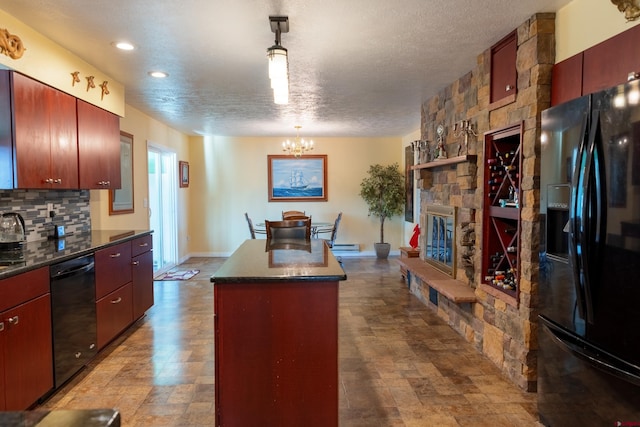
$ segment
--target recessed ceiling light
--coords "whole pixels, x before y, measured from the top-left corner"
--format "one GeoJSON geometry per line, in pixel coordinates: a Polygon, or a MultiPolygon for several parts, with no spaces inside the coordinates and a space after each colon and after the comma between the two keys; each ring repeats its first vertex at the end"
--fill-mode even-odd
{"type": "Polygon", "coordinates": [[[118,49],[127,51],[134,50],[134,45],[128,42],[124,41],[119,41],[121,42],[117,42],[111,43],[118,49]]]}
{"type": "Polygon", "coordinates": [[[156,78],[164,78],[168,76],[168,73],[161,71],[150,71],[148,74],[153,77],[156,78]]]}

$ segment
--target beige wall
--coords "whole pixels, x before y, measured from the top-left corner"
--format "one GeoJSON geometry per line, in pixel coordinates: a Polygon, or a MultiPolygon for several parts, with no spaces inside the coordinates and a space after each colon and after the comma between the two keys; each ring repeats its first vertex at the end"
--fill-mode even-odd
{"type": "Polygon", "coordinates": [[[640,20],[632,22],[626,22],[624,16],[610,0],[574,0],[566,6],[558,11],[556,15],[556,62],[559,62],[628,29],[633,26],[639,24],[640,20]]]}
{"type": "MultiPolygon", "coordinates": [[[[189,190],[191,197],[189,224],[190,251],[192,255],[229,255],[250,235],[243,213],[248,212],[254,222],[281,217],[281,211],[295,208],[306,211],[316,220],[332,222],[340,211],[343,215],[337,243],[359,243],[364,254],[373,254],[373,244],[379,237],[379,220],[367,216],[367,207],[358,194],[360,183],[370,165],[375,163],[388,164],[395,162],[403,164],[402,138],[313,138],[316,146],[314,154],[327,154],[328,202],[267,202],[267,155],[272,154],[282,154],[280,147],[281,141],[292,135],[286,135],[277,138],[192,137],[189,143],[191,182],[189,190]]],[[[385,222],[385,239],[397,253],[397,249],[403,242],[403,232],[404,218],[399,216],[385,222]]]]}
{"type": "Polygon", "coordinates": [[[18,36],[26,49],[22,57],[18,59],[13,59],[5,55],[0,54],[0,68],[7,68],[15,70],[88,102],[121,116],[124,112],[124,89],[123,85],[74,55],[64,48],[54,43],[12,16],[0,9],[0,28],[5,29],[12,35],[18,36]],[[86,76],[94,76],[95,88],[88,90],[86,76]],[[105,80],[110,93],[103,97],[100,86],[105,80]],[[73,84],[71,72],[79,71],[80,82],[73,84]]]}

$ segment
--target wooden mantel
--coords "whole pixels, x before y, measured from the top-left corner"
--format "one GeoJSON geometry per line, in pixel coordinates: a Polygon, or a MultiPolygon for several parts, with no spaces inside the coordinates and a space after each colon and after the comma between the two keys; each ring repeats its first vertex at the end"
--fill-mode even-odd
{"type": "Polygon", "coordinates": [[[410,167],[413,170],[418,170],[423,169],[434,168],[454,164],[460,163],[468,161],[475,162],[477,158],[477,155],[461,155],[463,156],[458,156],[419,164],[410,167]]]}

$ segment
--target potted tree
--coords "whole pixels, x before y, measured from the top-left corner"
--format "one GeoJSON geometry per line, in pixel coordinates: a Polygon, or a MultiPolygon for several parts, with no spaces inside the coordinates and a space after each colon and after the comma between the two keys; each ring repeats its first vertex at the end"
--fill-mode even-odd
{"type": "Polygon", "coordinates": [[[374,243],[377,257],[383,259],[387,258],[390,251],[390,244],[384,242],[384,223],[386,219],[402,213],[405,199],[404,181],[404,177],[399,168],[398,163],[386,166],[378,164],[370,165],[368,172],[368,176],[363,179],[360,185],[360,195],[368,205],[369,209],[369,215],[373,215],[379,217],[380,221],[380,239],[379,243],[374,243]]]}

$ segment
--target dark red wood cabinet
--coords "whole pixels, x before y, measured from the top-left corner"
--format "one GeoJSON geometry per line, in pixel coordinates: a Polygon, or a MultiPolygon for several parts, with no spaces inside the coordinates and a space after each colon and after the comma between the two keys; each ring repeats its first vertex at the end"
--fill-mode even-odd
{"type": "Polygon", "coordinates": [[[131,281],[96,301],[97,333],[97,345],[99,350],[103,348],[129,326],[133,321],[133,315],[132,304],[133,298],[131,281]]]}
{"type": "Polygon", "coordinates": [[[216,283],[214,287],[215,323],[216,417],[218,426],[290,426],[325,427],[338,425],[338,379],[337,368],[338,324],[338,282],[292,282],[260,283],[216,283]]]}
{"type": "Polygon", "coordinates": [[[78,99],[77,104],[78,146],[79,172],[79,184],[82,189],[116,189],[121,187],[120,154],[120,140],[119,117],[114,114],[86,102],[78,99]]]}
{"type": "Polygon", "coordinates": [[[552,73],[551,105],[557,105],[575,98],[593,93],[618,85],[626,83],[630,74],[640,73],[640,26],[635,26],[619,34],[554,65],[552,73]]]}
{"type": "Polygon", "coordinates": [[[133,317],[134,320],[142,317],[147,310],[152,307],[154,303],[153,282],[153,264],[152,241],[152,236],[148,235],[131,241],[132,259],[131,263],[132,267],[133,317]]]}
{"type": "Polygon", "coordinates": [[[570,100],[582,96],[582,78],[583,54],[582,52],[554,65],[552,72],[551,101],[551,106],[557,105],[570,100]]]}
{"type": "Polygon", "coordinates": [[[14,188],[37,189],[49,188],[60,189],[73,189],[78,187],[77,138],[75,98],[53,88],[18,73],[5,71],[9,75],[13,97],[14,146],[16,170],[14,188]]]}
{"type": "Polygon", "coordinates": [[[153,268],[152,235],[145,235],[132,240],[102,249],[95,252],[96,301],[97,319],[98,349],[102,349],[136,320],[140,318],[154,304],[153,283],[153,268]]]}
{"type": "Polygon", "coordinates": [[[36,270],[6,279],[0,281],[0,410],[23,410],[29,408],[41,397],[53,388],[53,360],[51,326],[51,306],[48,267],[36,270]]]}
{"type": "Polygon", "coordinates": [[[95,262],[96,299],[99,299],[111,292],[131,281],[131,246],[130,242],[125,242],[96,251],[94,256],[95,262]]]}
{"type": "Polygon", "coordinates": [[[625,83],[630,73],[640,73],[640,26],[635,26],[584,51],[583,68],[583,87],[582,94],[586,95],[614,86],[625,83]]]}
{"type": "Polygon", "coordinates": [[[96,297],[97,329],[97,344],[99,350],[111,341],[133,322],[133,305],[131,255],[131,242],[125,242],[96,251],[94,256],[95,262],[96,297]]]}
{"type": "Polygon", "coordinates": [[[517,89],[517,70],[516,66],[517,46],[517,32],[514,31],[504,38],[491,48],[491,64],[490,103],[502,105],[515,101],[517,89]]]}

